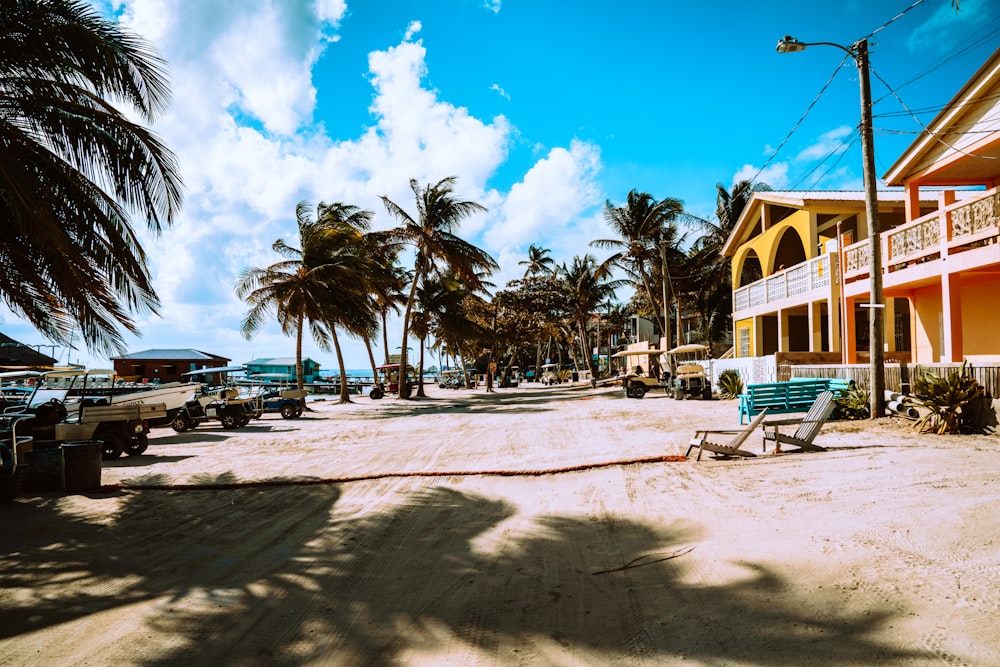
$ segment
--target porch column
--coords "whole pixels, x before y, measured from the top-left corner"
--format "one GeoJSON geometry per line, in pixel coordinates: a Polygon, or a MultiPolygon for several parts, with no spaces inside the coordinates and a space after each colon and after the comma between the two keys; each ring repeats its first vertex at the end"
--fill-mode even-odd
{"type": "Polygon", "coordinates": [[[778,337],[777,344],[777,351],[782,352],[789,352],[789,346],[788,331],[789,327],[788,322],[788,311],[785,309],[778,309],[777,314],[778,337]]]}
{"type": "Polygon", "coordinates": [[[842,305],[838,296],[837,298],[828,298],[826,302],[827,306],[828,318],[827,324],[828,328],[828,338],[830,345],[829,351],[833,352],[842,351],[841,329],[843,320],[841,311],[842,305]]]}
{"type": "Polygon", "coordinates": [[[950,274],[946,272],[942,275],[941,291],[942,296],[943,336],[941,352],[942,362],[960,362],[963,358],[962,306],[960,293],[961,287],[961,278],[959,274],[950,274]]]}
{"type": "Polygon", "coordinates": [[[811,352],[823,352],[822,339],[822,309],[823,301],[817,301],[808,303],[809,350],[811,352]]]}
{"type": "Polygon", "coordinates": [[[896,352],[895,321],[895,299],[890,296],[884,296],[883,300],[885,304],[883,311],[884,316],[883,319],[885,351],[892,352],[896,352]]]}
{"type": "Polygon", "coordinates": [[[764,317],[757,315],[753,316],[752,335],[752,351],[751,356],[764,356],[764,317]]]}
{"type": "Polygon", "coordinates": [[[855,306],[855,297],[845,297],[845,334],[846,338],[843,342],[845,347],[847,364],[857,364],[857,345],[855,329],[855,316],[854,312],[855,306]]]}

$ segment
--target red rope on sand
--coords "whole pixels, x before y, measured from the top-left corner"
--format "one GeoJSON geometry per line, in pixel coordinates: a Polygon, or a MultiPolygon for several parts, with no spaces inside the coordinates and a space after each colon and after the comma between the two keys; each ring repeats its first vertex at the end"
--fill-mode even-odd
{"type": "Polygon", "coordinates": [[[587,464],[542,470],[447,471],[392,472],[342,477],[313,479],[278,479],[212,484],[159,484],[125,483],[101,486],[102,490],[112,491],[117,489],[138,490],[229,490],[243,488],[288,486],[308,486],[338,484],[391,478],[469,476],[539,476],[634,464],[687,461],[686,456],[654,456],[644,458],[587,464]]]}

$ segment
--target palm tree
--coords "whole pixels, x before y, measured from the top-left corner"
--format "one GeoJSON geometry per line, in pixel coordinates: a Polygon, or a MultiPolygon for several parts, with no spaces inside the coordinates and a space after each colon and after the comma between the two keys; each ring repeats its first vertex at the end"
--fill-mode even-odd
{"type": "Polygon", "coordinates": [[[127,106],[143,121],[151,123],[168,104],[169,92],[164,63],[147,42],[102,18],[83,0],[45,1],[5,1],[0,8],[0,262],[0,295],[11,309],[52,340],[64,343],[76,328],[89,348],[112,352],[125,351],[120,327],[137,334],[134,313],[156,312],[159,305],[146,264],[146,257],[132,226],[132,216],[142,219],[154,233],[173,221],[180,207],[182,186],[175,157],[158,138],[114,104],[127,106]]]}
{"type": "Polygon", "coordinates": [[[528,259],[519,261],[519,265],[527,265],[524,276],[526,278],[535,275],[540,275],[546,273],[552,273],[555,267],[555,261],[549,256],[551,250],[532,244],[528,248],[528,259]]]}
{"type": "Polygon", "coordinates": [[[587,369],[593,371],[592,356],[588,348],[588,324],[592,316],[606,303],[615,296],[615,290],[627,284],[627,280],[612,280],[607,272],[598,264],[593,256],[588,254],[583,257],[575,256],[568,267],[564,266],[560,272],[568,297],[569,318],[575,327],[583,356],[586,360],[587,369]]]}
{"type": "Polygon", "coordinates": [[[369,304],[366,277],[371,272],[371,264],[364,253],[362,230],[366,229],[373,213],[340,203],[318,205],[316,220],[311,217],[308,203],[300,202],[295,209],[301,249],[290,246],[279,238],[272,246],[273,250],[287,259],[263,269],[251,267],[244,270],[236,287],[236,294],[252,306],[240,328],[248,340],[264,323],[268,314],[274,312],[284,334],[296,336],[296,372],[298,389],[303,389],[302,364],[302,341],[304,326],[307,321],[313,338],[322,351],[329,351],[332,342],[337,351],[341,380],[341,402],[350,402],[344,362],[335,328],[342,324],[351,335],[372,336],[378,323],[369,304]]]}
{"type": "Polygon", "coordinates": [[[489,254],[457,236],[456,231],[463,218],[487,209],[475,202],[456,199],[453,190],[456,177],[447,177],[432,185],[421,186],[414,178],[409,181],[415,197],[417,213],[416,219],[385,196],[380,197],[389,213],[403,224],[393,231],[400,242],[411,245],[415,251],[414,270],[403,316],[402,343],[400,347],[400,398],[408,398],[410,389],[406,380],[407,342],[418,287],[429,274],[446,268],[452,271],[472,289],[478,289],[482,286],[481,272],[491,272],[500,268],[489,254]]]}
{"type": "Polygon", "coordinates": [[[645,292],[650,304],[658,311],[654,315],[665,336],[668,331],[668,324],[662,316],[663,309],[655,306],[660,302],[654,289],[651,275],[653,268],[661,264],[661,244],[677,246],[684,239],[679,233],[675,222],[684,214],[683,201],[669,197],[657,202],[650,194],[633,190],[628,193],[626,204],[617,208],[607,201],[604,210],[604,218],[618,235],[618,239],[604,239],[592,241],[592,246],[616,251],[601,264],[601,269],[607,271],[612,266],[618,266],[636,277],[645,292]]]}
{"type": "Polygon", "coordinates": [[[697,303],[703,322],[703,328],[709,341],[715,339],[730,323],[732,289],[731,260],[723,254],[723,248],[734,230],[739,219],[754,193],[770,191],[771,187],[765,183],[754,183],[749,180],[743,180],[734,184],[729,192],[722,183],[717,183],[716,219],[712,221],[701,220],[702,235],[693,243],[690,254],[691,264],[700,268],[700,281],[702,288],[698,296],[697,303]]]}

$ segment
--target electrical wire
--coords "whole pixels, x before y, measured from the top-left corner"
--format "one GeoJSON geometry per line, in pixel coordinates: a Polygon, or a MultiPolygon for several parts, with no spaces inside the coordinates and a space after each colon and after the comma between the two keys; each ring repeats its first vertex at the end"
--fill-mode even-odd
{"type": "Polygon", "coordinates": [[[857,41],[868,39],[887,27],[913,9],[924,2],[924,0],[917,0],[912,4],[894,17],[889,20],[881,26],[859,40],[857,41]]]}

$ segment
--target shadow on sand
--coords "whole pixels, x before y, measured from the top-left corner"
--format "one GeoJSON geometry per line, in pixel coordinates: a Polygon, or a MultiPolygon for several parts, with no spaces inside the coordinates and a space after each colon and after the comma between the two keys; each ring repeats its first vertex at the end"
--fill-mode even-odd
{"type": "MultiPolygon", "coordinates": [[[[500,525],[516,512],[508,502],[436,486],[385,501],[383,512],[336,511],[341,489],[332,485],[287,490],[255,489],[232,491],[133,492],[113,501],[121,504],[110,526],[89,523],[55,499],[19,500],[0,511],[0,591],[5,611],[0,640],[13,638],[112,609],[156,601],[130,635],[129,659],[146,665],[283,664],[399,664],[407,651],[433,651],[447,645],[454,665],[485,655],[488,662],[552,664],[545,651],[560,651],[561,661],[591,664],[680,661],[714,664],[733,662],[776,665],[848,665],[911,660],[916,656],[881,645],[870,636],[893,619],[879,608],[850,616],[835,601],[818,599],[816,591],[797,591],[779,572],[748,563],[744,579],[723,585],[689,583],[683,575],[698,564],[697,536],[688,529],[578,516],[544,516],[527,532],[511,534],[500,525]],[[693,546],[687,555],[611,572],[639,555],[681,552],[693,546]],[[171,647],[153,655],[141,652],[145,636],[167,636],[153,645],[171,647]]],[[[236,478],[226,474],[214,480],[221,484],[236,478]]]]}

